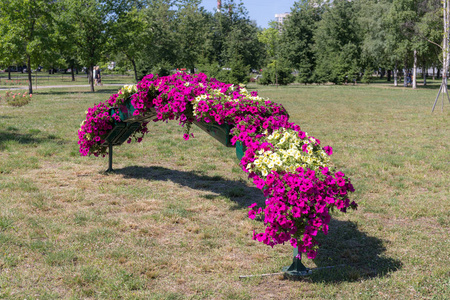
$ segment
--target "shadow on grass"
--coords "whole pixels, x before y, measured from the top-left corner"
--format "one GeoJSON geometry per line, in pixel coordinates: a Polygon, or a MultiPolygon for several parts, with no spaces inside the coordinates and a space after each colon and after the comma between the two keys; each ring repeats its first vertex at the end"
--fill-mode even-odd
{"type": "Polygon", "coordinates": [[[8,128],[9,131],[0,131],[0,151],[5,149],[8,142],[13,141],[23,145],[30,144],[36,144],[43,143],[49,141],[54,141],[59,145],[66,142],[64,142],[53,135],[49,135],[46,137],[35,137],[40,131],[28,133],[21,133],[17,132],[17,128],[13,127],[8,128]]]}
{"type": "Polygon", "coordinates": [[[384,241],[376,237],[372,237],[363,232],[359,231],[357,223],[349,221],[341,221],[332,219],[329,225],[329,231],[328,235],[321,235],[317,237],[321,245],[316,258],[314,261],[318,268],[310,277],[311,281],[330,283],[356,281],[373,277],[380,277],[387,276],[391,273],[401,269],[403,265],[401,261],[384,255],[386,249],[384,245],[384,241]]]}
{"type": "Polygon", "coordinates": [[[246,207],[255,202],[260,206],[265,206],[265,199],[261,191],[255,187],[250,187],[244,182],[226,179],[220,176],[207,176],[199,172],[192,171],[188,172],[173,170],[161,167],[146,167],[134,166],[114,170],[115,173],[120,174],[127,178],[144,179],[151,181],[170,181],[189,188],[199,190],[212,192],[214,194],[207,194],[202,197],[213,200],[219,197],[226,197],[237,204],[230,209],[238,209],[246,207]]]}
{"type": "MultiPolygon", "coordinates": [[[[314,261],[318,268],[306,279],[316,282],[330,283],[356,281],[377,276],[386,276],[402,267],[402,263],[398,260],[385,256],[385,250],[384,241],[376,237],[372,237],[359,230],[356,222],[332,219],[329,225],[329,235],[318,235],[318,240],[321,244],[317,257],[314,261]]],[[[133,166],[115,170],[115,174],[122,174],[125,178],[144,179],[151,181],[170,181],[192,189],[213,192],[202,197],[211,200],[224,196],[237,204],[230,209],[238,209],[246,207],[255,202],[260,206],[265,206],[265,199],[261,191],[255,187],[249,187],[244,182],[228,180],[220,176],[207,176],[195,171],[186,172],[159,167],[145,167],[133,166]]]]}

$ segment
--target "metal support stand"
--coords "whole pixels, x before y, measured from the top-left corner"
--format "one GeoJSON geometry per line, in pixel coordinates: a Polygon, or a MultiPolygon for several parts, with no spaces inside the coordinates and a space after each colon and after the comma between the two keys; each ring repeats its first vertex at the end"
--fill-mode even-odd
{"type": "MultiPolygon", "coordinates": [[[[450,104],[450,99],[448,91],[447,83],[445,78],[445,81],[443,81],[441,85],[434,103],[432,110],[433,113],[435,108],[435,107],[437,103],[441,92],[446,93],[447,97],[447,98],[450,104]]],[[[444,102],[445,100],[443,99],[442,101],[442,105],[441,110],[443,111],[444,102]]],[[[445,95],[442,97],[445,98],[445,95]]]]}
{"type": "Polygon", "coordinates": [[[286,278],[293,279],[299,279],[297,278],[304,276],[309,275],[313,272],[308,268],[307,268],[302,264],[301,259],[297,258],[298,253],[299,255],[298,248],[294,248],[293,253],[293,263],[289,266],[282,269],[286,278]]]}
{"type": "Polygon", "coordinates": [[[109,159],[108,170],[107,168],[106,172],[111,172],[113,171],[112,167],[113,157],[113,147],[112,143],[109,143],[109,159]]]}

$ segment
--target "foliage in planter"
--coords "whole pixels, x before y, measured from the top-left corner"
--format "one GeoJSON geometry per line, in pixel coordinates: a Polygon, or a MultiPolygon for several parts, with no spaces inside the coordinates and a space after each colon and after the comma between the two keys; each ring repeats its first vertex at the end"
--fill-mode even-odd
{"type": "MultiPolygon", "coordinates": [[[[192,74],[178,73],[170,76],[155,76],[151,74],[145,77],[136,87],[125,87],[117,94],[112,95],[106,104],[101,103],[88,111],[87,118],[79,130],[80,144],[80,153],[84,155],[95,154],[104,154],[106,150],[101,148],[102,139],[114,121],[120,121],[117,115],[107,115],[108,108],[117,107],[131,94],[131,103],[136,108],[135,115],[144,114],[150,110],[156,111],[158,117],[153,121],[179,120],[180,125],[185,126],[184,139],[188,140],[190,124],[195,121],[199,122],[231,125],[232,143],[240,142],[246,150],[240,162],[242,168],[267,198],[265,208],[256,208],[256,204],[250,205],[249,218],[255,218],[259,213],[267,228],[261,233],[254,232],[253,238],[270,246],[288,242],[294,247],[298,247],[299,253],[306,252],[309,258],[314,258],[319,246],[315,238],[319,231],[328,232],[328,224],[331,218],[329,212],[335,208],[345,213],[348,208],[356,209],[357,205],[349,200],[349,195],[354,189],[349,179],[341,172],[334,170],[329,159],[332,152],[331,146],[322,147],[319,140],[302,131],[299,126],[289,121],[289,116],[283,106],[258,96],[256,91],[249,92],[244,86],[222,83],[203,74],[192,74]]],[[[148,131],[145,122],[137,132],[138,143],[148,131]]]]}

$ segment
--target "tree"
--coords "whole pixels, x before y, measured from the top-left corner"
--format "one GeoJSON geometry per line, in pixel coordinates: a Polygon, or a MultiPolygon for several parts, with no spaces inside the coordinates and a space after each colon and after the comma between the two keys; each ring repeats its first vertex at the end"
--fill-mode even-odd
{"type": "MultiPolygon", "coordinates": [[[[436,0],[393,0],[390,13],[392,21],[397,25],[398,31],[401,35],[400,39],[402,40],[401,47],[404,57],[404,67],[406,71],[408,68],[408,60],[412,60],[413,70],[412,88],[417,88],[417,72],[419,57],[421,62],[425,61],[424,57],[429,55],[431,50],[430,46],[434,47],[429,43],[430,39],[436,39],[432,26],[433,22],[429,22],[430,8],[433,14],[437,13],[433,3],[436,0]]],[[[406,86],[406,82],[404,82],[404,86],[406,86]]]]}
{"type": "Polygon", "coordinates": [[[230,69],[227,80],[228,83],[238,84],[243,83],[247,83],[249,79],[249,71],[250,67],[247,65],[245,65],[245,63],[241,56],[240,56],[233,58],[230,62],[230,69]]]}
{"type": "Polygon", "coordinates": [[[418,7],[420,18],[414,25],[414,32],[416,36],[420,38],[419,49],[419,60],[422,65],[424,84],[426,86],[426,69],[433,65],[438,65],[441,47],[439,44],[441,42],[442,34],[442,13],[440,5],[440,1],[434,0],[424,0],[419,3],[418,7]]]}
{"type": "MultiPolygon", "coordinates": [[[[432,113],[433,112],[437,103],[439,96],[441,92],[446,94],[449,102],[450,102],[448,91],[447,72],[448,74],[450,59],[450,0],[443,0],[442,4],[443,6],[443,40],[442,44],[443,66],[442,82],[432,109],[432,113]]],[[[442,110],[443,108],[444,98],[442,104],[442,110]]]]}
{"type": "Polygon", "coordinates": [[[8,35],[9,28],[8,24],[0,15],[0,65],[6,67],[8,71],[8,79],[11,80],[11,71],[10,67],[18,62],[21,62],[21,59],[19,47],[20,43],[20,37],[16,35],[8,35]]]}
{"type": "Polygon", "coordinates": [[[285,59],[281,59],[276,62],[276,67],[275,65],[275,61],[273,61],[266,66],[263,71],[262,77],[258,82],[264,85],[275,84],[286,85],[292,83],[295,79],[292,73],[292,68],[288,61],[283,60],[285,59]]]}
{"type": "Polygon", "coordinates": [[[391,46],[391,27],[396,25],[389,23],[388,14],[391,7],[391,0],[362,0],[357,2],[358,8],[358,13],[357,17],[360,30],[361,42],[361,64],[365,71],[362,79],[366,82],[370,82],[374,69],[384,69],[388,70],[388,81],[390,81],[390,70],[394,70],[394,84],[397,85],[397,72],[395,62],[398,59],[394,50],[397,45],[391,46]]]}
{"type": "Polygon", "coordinates": [[[208,27],[207,26],[205,13],[199,6],[202,2],[199,0],[184,0],[179,3],[177,14],[177,32],[176,37],[178,49],[177,58],[177,62],[180,67],[184,67],[188,69],[193,73],[196,65],[199,60],[201,51],[206,39],[208,27]]]}
{"type": "Polygon", "coordinates": [[[221,10],[214,15],[213,42],[214,52],[217,58],[217,62],[222,66],[230,66],[230,63],[238,57],[241,57],[243,64],[255,69],[261,66],[262,60],[264,53],[260,49],[264,47],[258,40],[257,36],[258,30],[256,23],[250,20],[247,11],[242,3],[238,4],[231,0],[222,5],[221,10]]]}
{"type": "Polygon", "coordinates": [[[111,53],[122,53],[130,62],[133,68],[136,83],[138,80],[137,61],[142,58],[143,53],[142,48],[146,45],[152,43],[152,36],[151,29],[145,17],[144,12],[139,5],[133,5],[128,9],[122,10],[117,12],[117,18],[110,20],[110,33],[109,48],[111,53]]]}
{"type": "Polygon", "coordinates": [[[360,63],[361,50],[360,43],[359,28],[356,17],[354,2],[350,2],[346,0],[338,0],[333,2],[332,6],[327,7],[315,33],[315,55],[317,63],[317,67],[315,71],[315,79],[319,82],[331,82],[338,84],[345,82],[346,78],[352,78],[358,74],[361,68],[360,63]]]}
{"type": "Polygon", "coordinates": [[[278,58],[279,54],[278,53],[278,47],[280,38],[278,26],[278,23],[272,21],[269,25],[270,27],[258,33],[258,39],[263,45],[264,43],[269,65],[273,65],[275,78],[275,83],[278,87],[278,74],[277,70],[278,58]]]}
{"type": "Polygon", "coordinates": [[[136,59],[136,66],[139,79],[152,72],[160,75],[165,74],[176,65],[177,55],[179,48],[176,37],[176,12],[173,8],[176,2],[171,0],[146,0],[142,10],[143,18],[142,20],[144,24],[142,32],[143,36],[147,36],[149,39],[142,43],[138,48],[139,55],[136,59]]]}
{"type": "Polygon", "coordinates": [[[55,6],[55,1],[49,0],[10,0],[0,2],[0,10],[2,13],[0,16],[0,25],[2,33],[2,45],[4,57],[4,62],[9,64],[13,62],[26,63],[28,76],[29,88],[29,93],[33,94],[31,73],[33,68],[36,68],[45,57],[51,54],[54,43],[52,39],[53,21],[51,14],[55,6]]]}
{"type": "Polygon", "coordinates": [[[91,92],[94,92],[93,67],[99,62],[103,55],[107,45],[108,30],[107,23],[113,11],[112,2],[97,0],[62,0],[58,2],[60,6],[60,11],[64,13],[67,21],[67,25],[70,26],[73,33],[73,39],[71,42],[75,44],[77,52],[77,56],[79,61],[88,68],[88,72],[91,92]]]}
{"type": "Polygon", "coordinates": [[[247,11],[241,2],[238,6],[232,1],[227,5],[229,6],[224,5],[224,9],[228,9],[228,16],[231,24],[230,30],[227,34],[224,45],[225,45],[225,56],[230,63],[235,57],[241,56],[245,65],[247,65],[255,69],[261,65],[261,60],[263,56],[263,52],[260,49],[264,47],[258,40],[257,36],[258,30],[256,23],[249,19],[247,11]]]}
{"type": "Polygon", "coordinates": [[[314,33],[321,18],[324,9],[324,5],[317,5],[317,1],[303,0],[294,3],[290,15],[285,21],[281,29],[281,35],[279,43],[280,56],[291,64],[293,68],[298,69],[298,81],[302,83],[309,83],[313,81],[313,75],[316,65],[314,53],[314,33]]]}

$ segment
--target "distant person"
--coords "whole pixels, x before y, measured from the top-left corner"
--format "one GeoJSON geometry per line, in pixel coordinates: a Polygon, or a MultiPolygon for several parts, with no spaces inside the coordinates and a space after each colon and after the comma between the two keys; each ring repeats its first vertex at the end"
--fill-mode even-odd
{"type": "Polygon", "coordinates": [[[408,71],[407,76],[407,86],[412,85],[412,75],[410,71],[408,71]]]}
{"type": "Polygon", "coordinates": [[[99,66],[97,66],[97,84],[102,86],[103,85],[101,81],[101,69],[100,71],[99,66]]]}
{"type": "Polygon", "coordinates": [[[94,85],[97,86],[98,82],[98,70],[97,68],[99,67],[95,66],[93,68],[93,73],[94,85]]]}

